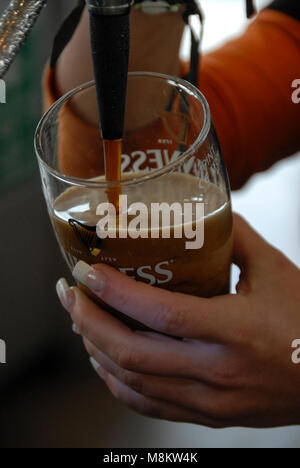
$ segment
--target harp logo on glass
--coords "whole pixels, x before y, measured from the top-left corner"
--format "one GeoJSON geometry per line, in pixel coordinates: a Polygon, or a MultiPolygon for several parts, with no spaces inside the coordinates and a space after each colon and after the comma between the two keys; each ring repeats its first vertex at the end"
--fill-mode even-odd
{"type": "Polygon", "coordinates": [[[5,104],[6,102],[6,85],[5,81],[1,79],[0,82],[0,102],[1,104],[5,104]]]}
{"type": "Polygon", "coordinates": [[[0,339],[0,364],[6,364],[6,345],[5,341],[0,339]]]}

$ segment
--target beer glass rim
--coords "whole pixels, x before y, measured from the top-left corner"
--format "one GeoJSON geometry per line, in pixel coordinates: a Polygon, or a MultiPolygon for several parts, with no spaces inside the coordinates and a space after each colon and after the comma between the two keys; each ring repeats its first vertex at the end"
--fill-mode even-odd
{"type": "Polygon", "coordinates": [[[171,85],[181,88],[185,91],[195,96],[202,106],[204,116],[202,128],[194,142],[174,161],[169,163],[162,168],[157,169],[139,176],[132,175],[133,177],[124,181],[108,181],[96,179],[86,179],[70,176],[62,173],[50,166],[45,160],[46,151],[43,147],[43,133],[49,119],[55,112],[74,96],[83,91],[95,86],[95,80],[82,84],[71,90],[56,101],[52,105],[44,114],[38,124],[34,138],[34,144],[35,152],[39,162],[46,170],[50,174],[56,179],[73,186],[95,188],[107,188],[115,185],[122,186],[127,186],[149,181],[168,173],[180,166],[194,154],[197,149],[204,143],[209,133],[211,126],[211,115],[209,105],[204,95],[193,85],[184,79],[165,74],[150,72],[128,72],[128,78],[141,77],[150,77],[166,81],[171,85]]]}

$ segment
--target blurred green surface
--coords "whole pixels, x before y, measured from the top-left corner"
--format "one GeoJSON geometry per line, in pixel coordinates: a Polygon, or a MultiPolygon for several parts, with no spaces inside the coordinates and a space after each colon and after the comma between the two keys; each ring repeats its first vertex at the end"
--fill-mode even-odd
{"type": "MultiPolygon", "coordinates": [[[[34,132],[42,113],[42,100],[41,81],[44,66],[51,52],[53,39],[60,25],[72,7],[76,6],[76,0],[52,0],[44,10],[29,38],[8,73],[4,78],[6,83],[6,104],[0,104],[0,196],[8,190],[12,190],[15,185],[25,181],[37,171],[37,165],[33,146],[34,132]]],[[[0,13],[8,3],[8,0],[0,0],[0,13]]]]}
{"type": "Polygon", "coordinates": [[[24,47],[14,67],[13,73],[8,74],[12,79],[6,79],[7,87],[6,104],[1,104],[0,113],[1,128],[0,133],[0,193],[22,181],[32,174],[35,168],[35,161],[33,149],[33,138],[35,126],[40,114],[38,94],[40,94],[40,79],[34,71],[38,68],[37,64],[34,40],[30,39],[24,47]]]}

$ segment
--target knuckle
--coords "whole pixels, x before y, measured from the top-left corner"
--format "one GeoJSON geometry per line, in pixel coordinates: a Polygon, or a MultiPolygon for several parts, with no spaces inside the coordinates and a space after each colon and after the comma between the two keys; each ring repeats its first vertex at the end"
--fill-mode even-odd
{"type": "Polygon", "coordinates": [[[231,336],[231,343],[235,348],[239,348],[243,349],[247,347],[255,338],[257,334],[257,324],[255,320],[253,320],[253,302],[245,297],[240,297],[238,302],[232,310],[235,315],[235,320],[233,324],[231,336]]]}
{"type": "Polygon", "coordinates": [[[75,317],[75,321],[77,330],[80,335],[84,337],[87,336],[87,330],[86,326],[85,321],[81,314],[77,314],[75,317]]]}
{"type": "Polygon", "coordinates": [[[125,385],[129,387],[137,393],[142,393],[143,389],[143,385],[141,376],[139,376],[139,375],[129,371],[125,371],[122,376],[122,380],[125,385]]]}
{"type": "Polygon", "coordinates": [[[128,351],[127,348],[120,344],[117,344],[113,349],[111,354],[113,359],[121,368],[126,367],[125,365],[127,362],[128,351]]]}
{"type": "Polygon", "coordinates": [[[88,340],[84,339],[83,341],[87,352],[90,356],[95,357],[94,354],[95,354],[94,351],[94,347],[88,340]]]}
{"type": "Polygon", "coordinates": [[[163,304],[160,309],[160,310],[157,314],[157,322],[158,328],[170,333],[175,332],[181,331],[183,329],[185,321],[185,314],[182,309],[178,309],[172,304],[163,304]]]}
{"type": "Polygon", "coordinates": [[[235,387],[239,381],[240,379],[240,371],[235,364],[231,362],[227,362],[220,366],[216,367],[213,371],[213,382],[217,385],[221,387],[235,387]]]}
{"type": "MultiPolygon", "coordinates": [[[[253,334],[251,327],[243,324],[239,324],[239,325],[235,327],[234,333],[231,339],[231,343],[237,348],[241,349],[245,349],[248,348],[248,344],[252,342],[253,334]]],[[[227,371],[229,374],[231,372],[229,368],[228,367],[227,371]]]]}
{"type": "Polygon", "coordinates": [[[119,400],[125,401],[125,400],[122,394],[121,389],[115,382],[110,375],[111,374],[108,374],[106,379],[106,383],[109,389],[115,398],[119,400]]]}
{"type": "Polygon", "coordinates": [[[241,352],[247,350],[252,344],[256,342],[259,332],[260,326],[259,328],[260,321],[256,320],[251,322],[250,317],[254,315],[251,314],[251,310],[249,307],[245,307],[244,311],[245,311],[246,318],[243,317],[240,321],[240,323],[236,323],[233,330],[231,338],[231,343],[235,350],[241,352]]]}
{"type": "Polygon", "coordinates": [[[140,367],[139,366],[141,360],[139,354],[132,349],[127,345],[122,344],[116,346],[112,354],[113,359],[121,368],[129,370],[136,370],[140,367]]]}

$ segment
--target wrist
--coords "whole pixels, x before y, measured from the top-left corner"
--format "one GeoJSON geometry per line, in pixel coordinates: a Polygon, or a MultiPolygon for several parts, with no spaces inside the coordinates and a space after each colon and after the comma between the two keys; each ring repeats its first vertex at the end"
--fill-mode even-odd
{"type": "Polygon", "coordinates": [[[179,51],[185,26],[184,22],[182,18],[183,5],[177,13],[169,12],[153,15],[145,13],[140,9],[132,8],[131,19],[131,45],[129,71],[148,71],[157,72],[174,75],[178,75],[180,71],[179,51]]]}

